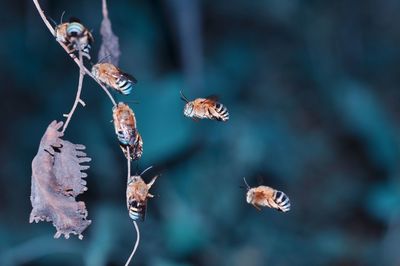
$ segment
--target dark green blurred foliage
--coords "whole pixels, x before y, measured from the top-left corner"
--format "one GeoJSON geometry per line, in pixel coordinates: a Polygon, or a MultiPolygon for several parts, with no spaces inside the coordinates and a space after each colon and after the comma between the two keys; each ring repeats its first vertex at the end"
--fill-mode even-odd
{"type": "MultiPolygon", "coordinates": [[[[400,245],[399,137],[400,95],[399,85],[400,53],[400,2],[395,0],[321,1],[276,0],[258,1],[204,1],[167,0],[163,1],[109,1],[109,10],[114,32],[119,36],[122,54],[120,67],[138,77],[139,83],[130,97],[116,96],[119,100],[129,102],[137,115],[138,125],[144,141],[144,154],[137,171],[153,164],[156,168],[144,176],[148,180],[158,172],[163,172],[152,191],[157,196],[149,202],[147,220],[141,225],[141,242],[132,264],[163,266],[196,265],[400,265],[400,256],[397,250],[400,245]],[[182,116],[183,103],[178,97],[182,88],[189,99],[217,93],[230,110],[231,120],[227,123],[208,121],[195,122],[182,116]],[[284,214],[268,209],[259,212],[245,202],[245,190],[240,188],[245,175],[251,185],[265,184],[284,191],[292,200],[292,211],[284,214]]],[[[118,146],[111,121],[111,105],[101,89],[89,78],[84,81],[83,98],[88,106],[78,108],[66,133],[66,139],[86,145],[88,153],[93,159],[87,180],[89,190],[80,197],[87,205],[92,224],[84,234],[85,239],[53,240],[55,229],[48,223],[28,224],[31,164],[41,137],[50,122],[68,111],[73,102],[78,79],[78,69],[48,32],[30,1],[3,1],[1,11],[0,69],[2,109],[0,114],[3,125],[0,156],[0,265],[123,265],[137,239],[125,205],[126,162],[118,146]]],[[[41,1],[46,13],[57,21],[65,9],[66,15],[79,17],[97,36],[92,55],[95,60],[100,43],[101,1],[41,1]]]]}

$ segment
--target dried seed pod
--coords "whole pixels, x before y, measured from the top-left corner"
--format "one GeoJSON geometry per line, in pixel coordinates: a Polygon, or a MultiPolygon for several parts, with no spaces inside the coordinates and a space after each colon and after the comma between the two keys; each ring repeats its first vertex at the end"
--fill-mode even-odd
{"type": "Polygon", "coordinates": [[[77,201],[76,197],[87,190],[86,183],[84,179],[87,175],[84,171],[90,167],[83,164],[91,160],[84,151],[85,147],[79,144],[74,144],[60,138],[64,135],[61,131],[63,123],[59,122],[53,121],[48,127],[41,140],[37,155],[34,158],[32,162],[32,176],[31,197],[32,209],[29,222],[52,221],[57,230],[54,237],[57,238],[63,235],[67,238],[72,234],[76,234],[81,240],[83,237],[82,232],[90,225],[91,221],[87,219],[88,212],[83,201],[77,201]]]}

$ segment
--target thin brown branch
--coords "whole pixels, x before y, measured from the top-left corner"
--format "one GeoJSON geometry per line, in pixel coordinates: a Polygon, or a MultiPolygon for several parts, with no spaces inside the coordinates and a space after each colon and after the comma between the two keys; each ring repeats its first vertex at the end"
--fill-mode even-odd
{"type": "MultiPolygon", "coordinates": [[[[133,249],[128,259],[125,264],[125,266],[128,266],[134,255],[138,247],[140,240],[140,233],[139,228],[135,220],[133,223],[135,227],[137,235],[137,238],[133,249]]],[[[130,178],[131,172],[131,167],[130,152],[128,148],[127,151],[127,171],[128,183],[130,178]]]]}
{"type": "Polygon", "coordinates": [[[79,57],[80,67],[79,76],[78,87],[75,100],[73,105],[70,111],[66,116],[67,118],[65,122],[64,126],[62,130],[62,133],[64,133],[67,127],[78,104],[79,103],[83,102],[82,101],[80,98],[81,93],[82,89],[83,81],[85,73],[83,69],[83,62],[82,53],[80,49],[79,50],[79,57]]]}
{"type": "Polygon", "coordinates": [[[140,233],[139,228],[136,222],[137,221],[133,221],[133,223],[135,227],[137,235],[136,243],[135,244],[131,254],[130,255],[126,263],[125,262],[125,266],[128,266],[134,255],[138,247],[140,239],[140,233]]]}
{"type": "MultiPolygon", "coordinates": [[[[46,17],[43,10],[42,10],[38,0],[32,0],[35,5],[43,21],[53,36],[55,35],[55,31],[46,17]]],[[[81,67],[84,69],[85,73],[98,83],[108,96],[115,107],[116,103],[116,102],[111,94],[106,87],[99,82],[85,66],[81,67]]],[[[79,59],[75,56],[76,55],[70,53],[68,48],[61,42],[57,41],[60,45],[74,61],[79,67],[80,65],[79,59]]]]}
{"type": "Polygon", "coordinates": [[[106,0],[102,0],[102,11],[103,17],[108,17],[108,13],[107,4],[106,0]]]}

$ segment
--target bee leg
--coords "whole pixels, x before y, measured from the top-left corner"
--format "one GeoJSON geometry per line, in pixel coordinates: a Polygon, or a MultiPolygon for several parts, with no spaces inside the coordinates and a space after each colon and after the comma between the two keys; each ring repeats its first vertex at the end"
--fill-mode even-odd
{"type": "Polygon", "coordinates": [[[199,122],[199,119],[195,117],[192,117],[192,120],[196,122],[199,122]]]}
{"type": "Polygon", "coordinates": [[[262,211],[260,210],[262,209],[255,204],[251,204],[259,211],[262,211]]]}
{"type": "Polygon", "coordinates": [[[154,183],[158,177],[160,175],[156,175],[147,185],[148,189],[152,188],[151,187],[154,183]]]}
{"type": "Polygon", "coordinates": [[[151,198],[155,198],[153,197],[155,196],[150,193],[148,193],[148,197],[151,198]]]}

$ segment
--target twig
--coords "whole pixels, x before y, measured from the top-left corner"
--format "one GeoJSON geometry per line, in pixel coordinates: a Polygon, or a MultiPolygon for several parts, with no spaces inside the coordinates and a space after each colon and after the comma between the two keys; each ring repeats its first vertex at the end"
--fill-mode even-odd
{"type": "Polygon", "coordinates": [[[83,101],[79,98],[81,94],[83,81],[85,73],[83,69],[83,61],[81,49],[79,49],[79,55],[80,67],[79,76],[78,87],[76,97],[73,105],[70,111],[66,116],[67,118],[64,124],[62,131],[62,133],[64,133],[69,123],[76,108],[78,104],[79,103],[83,101]]]}
{"type": "MultiPolygon", "coordinates": [[[[46,17],[43,10],[42,10],[38,1],[39,0],[32,0],[35,5],[43,21],[53,36],[55,36],[55,31],[46,17]]],[[[115,107],[116,103],[116,102],[111,94],[105,86],[99,82],[85,66],[83,66],[84,72],[94,80],[98,83],[108,96],[115,107]]],[[[68,48],[61,42],[57,41],[61,46],[74,61],[79,67],[80,65],[79,59],[75,56],[76,55],[70,53],[68,48]]]]}
{"type": "Polygon", "coordinates": [[[127,178],[129,182],[129,180],[131,175],[130,171],[131,173],[131,167],[130,152],[129,147],[127,147],[127,178]]]}
{"type": "MultiPolygon", "coordinates": [[[[137,235],[137,237],[136,242],[132,251],[126,263],[125,262],[125,266],[128,266],[134,255],[138,247],[140,240],[140,233],[139,228],[135,220],[133,223],[135,227],[137,235]]],[[[128,175],[127,173],[128,181],[129,183],[131,168],[130,151],[128,147],[127,149],[127,168],[128,175]]]]}
{"type": "Polygon", "coordinates": [[[103,17],[108,17],[108,13],[107,4],[106,0],[102,0],[102,9],[103,17]]]}
{"type": "Polygon", "coordinates": [[[126,263],[125,266],[128,266],[130,262],[136,251],[139,244],[140,238],[140,233],[139,228],[136,222],[137,221],[133,221],[133,223],[135,227],[137,235],[137,239],[134,247],[131,254],[126,263]]]}

